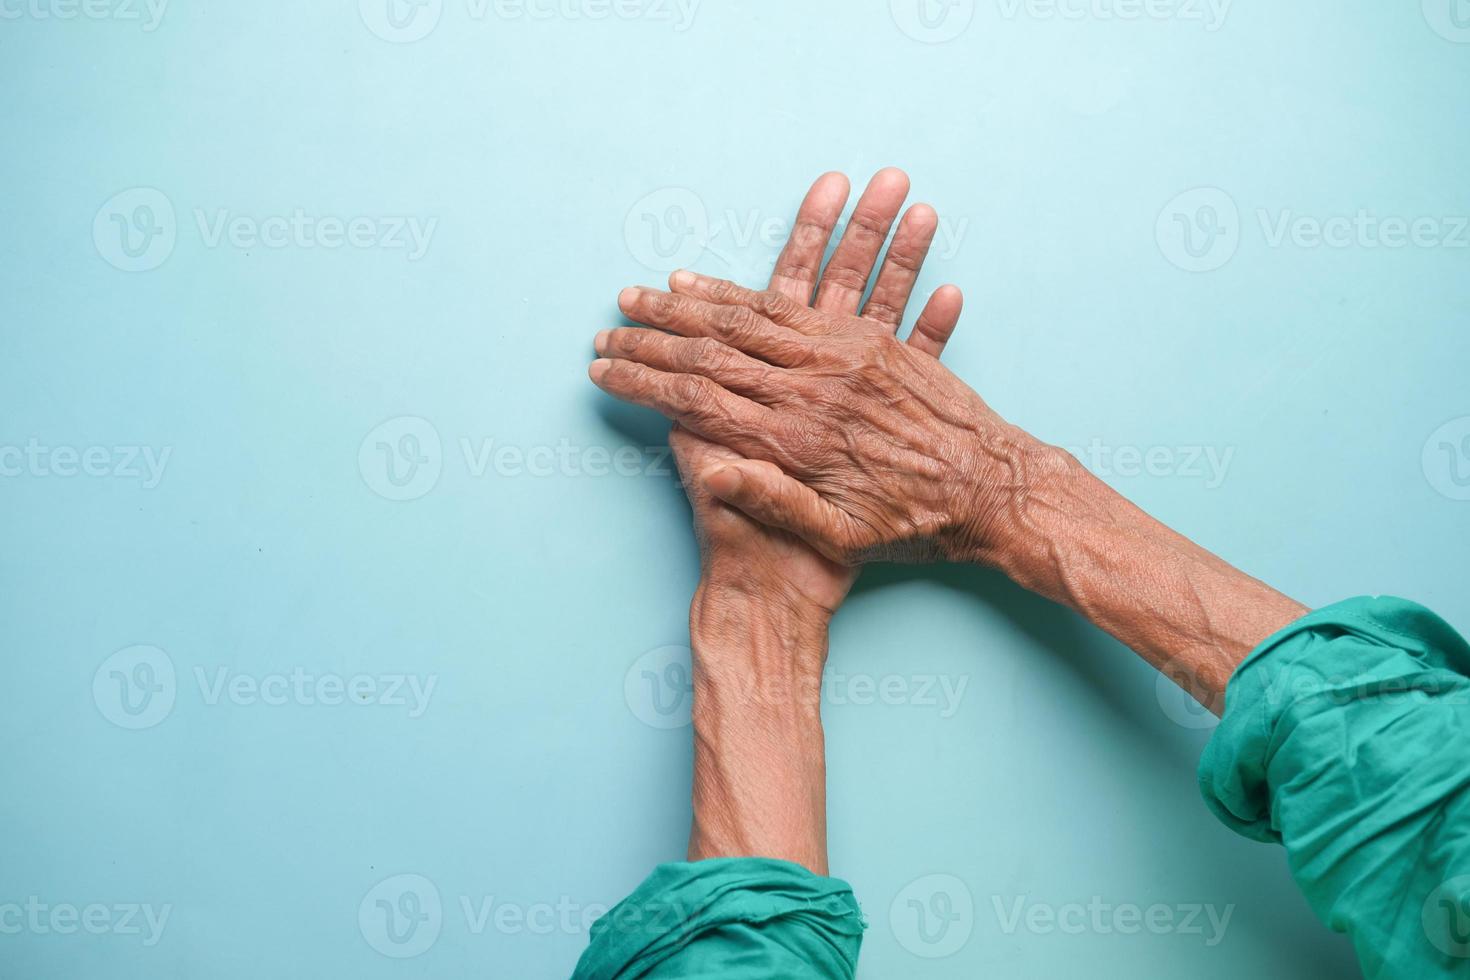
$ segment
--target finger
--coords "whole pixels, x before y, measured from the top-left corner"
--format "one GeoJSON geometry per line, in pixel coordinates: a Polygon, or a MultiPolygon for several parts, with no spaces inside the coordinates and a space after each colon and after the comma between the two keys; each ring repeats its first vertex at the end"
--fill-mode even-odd
{"type": "Polygon", "coordinates": [[[870,276],[892,225],[909,191],[909,179],[903,171],[890,167],[879,171],[873,178],[855,206],[846,230],[820,280],[814,307],[821,311],[857,314],[870,276]]]}
{"type": "Polygon", "coordinates": [[[852,540],[853,519],[805,485],[787,475],[774,463],[750,459],[723,464],[703,474],[704,487],[714,496],[740,510],[758,522],[793,533],[834,562],[846,564],[849,558],[848,542],[852,540]]]}
{"type": "Polygon", "coordinates": [[[593,345],[599,355],[637,362],[663,372],[700,375],[739,395],[757,400],[780,387],[775,377],[779,369],[742,353],[711,338],[684,338],[645,328],[620,328],[598,332],[593,345]]]}
{"type": "Polygon", "coordinates": [[[600,358],[590,364],[589,377],[603,390],[621,399],[653,409],[697,434],[726,445],[748,456],[766,451],[767,446],[762,434],[773,430],[773,411],[726,390],[708,378],[696,375],[664,372],[628,360],[600,358]]]}
{"type": "Polygon", "coordinates": [[[676,422],[672,425],[669,435],[669,441],[679,471],[681,483],[691,500],[702,500],[710,495],[696,475],[720,463],[743,459],[736,451],[698,435],[676,422]]]}
{"type": "Polygon", "coordinates": [[[730,281],[707,276],[687,270],[679,270],[670,275],[670,287],[673,293],[720,306],[731,306],[747,308],[773,323],[800,333],[814,333],[825,332],[824,318],[816,314],[808,307],[779,292],[772,290],[759,291],[746,288],[730,281]]]}
{"type": "Polygon", "coordinates": [[[773,363],[789,363],[795,354],[789,341],[800,338],[797,333],[768,319],[749,307],[741,305],[720,305],[694,296],[629,286],[619,295],[619,308],[632,320],[688,337],[712,337],[728,345],[773,363]]]}
{"type": "Polygon", "coordinates": [[[956,285],[943,285],[933,294],[920,315],[908,338],[910,345],[936,358],[940,357],[945,346],[957,326],[963,307],[963,294],[956,285]]]}
{"type": "Polygon", "coordinates": [[[825,250],[850,193],[850,185],[845,175],[834,171],[821,176],[810,188],[799,209],[792,232],[775,264],[769,288],[784,295],[805,306],[810,306],[825,250]]]}
{"type": "Polygon", "coordinates": [[[938,215],[928,204],[918,204],[908,210],[901,221],[883,261],[870,297],[863,310],[862,316],[881,322],[896,334],[901,325],[904,312],[938,226],[938,215]]]}

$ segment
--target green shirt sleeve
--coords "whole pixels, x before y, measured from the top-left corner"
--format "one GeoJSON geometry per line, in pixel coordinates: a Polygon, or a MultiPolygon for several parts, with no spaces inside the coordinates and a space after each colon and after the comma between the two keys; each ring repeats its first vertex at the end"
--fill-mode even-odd
{"type": "Polygon", "coordinates": [[[1470,977],[1470,676],[1470,647],[1454,629],[1427,609],[1399,598],[1351,599],[1314,612],[1266,640],[1239,666],[1227,688],[1225,713],[1200,762],[1199,781],[1206,803],[1225,824],[1251,839],[1284,844],[1292,875],[1323,922],[1350,937],[1368,979],[1470,977]]]}
{"type": "Polygon", "coordinates": [[[768,980],[772,978],[839,980],[854,978],[864,921],[848,883],[815,875],[797,864],[764,858],[724,858],[661,865],[628,897],[593,924],[589,946],[578,963],[572,980],[682,980],[724,978],[728,980],[768,980]]]}

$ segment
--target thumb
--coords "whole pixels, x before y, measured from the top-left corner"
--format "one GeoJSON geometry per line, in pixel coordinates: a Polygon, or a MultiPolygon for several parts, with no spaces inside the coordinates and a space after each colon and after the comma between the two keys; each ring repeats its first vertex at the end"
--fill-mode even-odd
{"type": "Polygon", "coordinates": [[[788,476],[775,465],[764,461],[743,459],[726,463],[709,470],[703,476],[704,486],[713,496],[738,509],[756,521],[795,534],[829,559],[846,564],[851,518],[804,484],[788,476]]]}

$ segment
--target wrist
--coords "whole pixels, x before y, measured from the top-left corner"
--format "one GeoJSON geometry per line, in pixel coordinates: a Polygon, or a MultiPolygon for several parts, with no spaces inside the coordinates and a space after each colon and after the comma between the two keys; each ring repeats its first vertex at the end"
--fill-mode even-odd
{"type": "Polygon", "coordinates": [[[798,594],[779,589],[762,592],[747,581],[735,582],[707,575],[699,584],[690,609],[690,628],[698,705],[698,686],[723,688],[760,686],[786,689],[782,696],[806,696],[807,689],[818,686],[825,662],[830,611],[798,594]]]}
{"type": "Polygon", "coordinates": [[[836,611],[835,605],[825,604],[794,585],[786,576],[764,572],[760,561],[729,554],[714,558],[707,554],[702,558],[700,579],[691,611],[691,626],[695,626],[694,617],[705,609],[716,611],[723,609],[754,617],[758,623],[769,622],[771,628],[800,628],[805,634],[817,630],[825,631],[836,611]]]}
{"type": "Polygon", "coordinates": [[[951,506],[951,532],[945,548],[947,559],[994,567],[1019,580],[1038,557],[1048,555],[1056,531],[1048,519],[1058,498],[1074,495],[1076,485],[1093,477],[1066,451],[1046,443],[1017,428],[1003,424],[1000,431],[977,432],[969,450],[960,454],[964,460],[964,475],[953,483],[956,490],[951,506]]]}

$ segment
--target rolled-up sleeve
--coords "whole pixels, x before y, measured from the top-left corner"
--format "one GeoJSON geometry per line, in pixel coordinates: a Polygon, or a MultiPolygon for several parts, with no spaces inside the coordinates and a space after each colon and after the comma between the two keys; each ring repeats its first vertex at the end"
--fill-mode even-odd
{"type": "Polygon", "coordinates": [[[1200,762],[1199,781],[1206,803],[1223,822],[1246,837],[1284,845],[1291,872],[1317,914],[1333,929],[1349,934],[1368,978],[1470,977],[1470,675],[1470,648],[1455,630],[1429,610],[1398,598],[1356,598],[1313,612],[1265,641],[1238,667],[1227,688],[1225,713],[1200,762]]]}
{"type": "Polygon", "coordinates": [[[772,978],[853,978],[864,925],[852,888],[840,880],[818,876],[794,863],[760,858],[723,858],[660,865],[637,889],[593,925],[589,946],[579,961],[572,980],[601,980],[721,978],[748,980],[772,978]]]}

